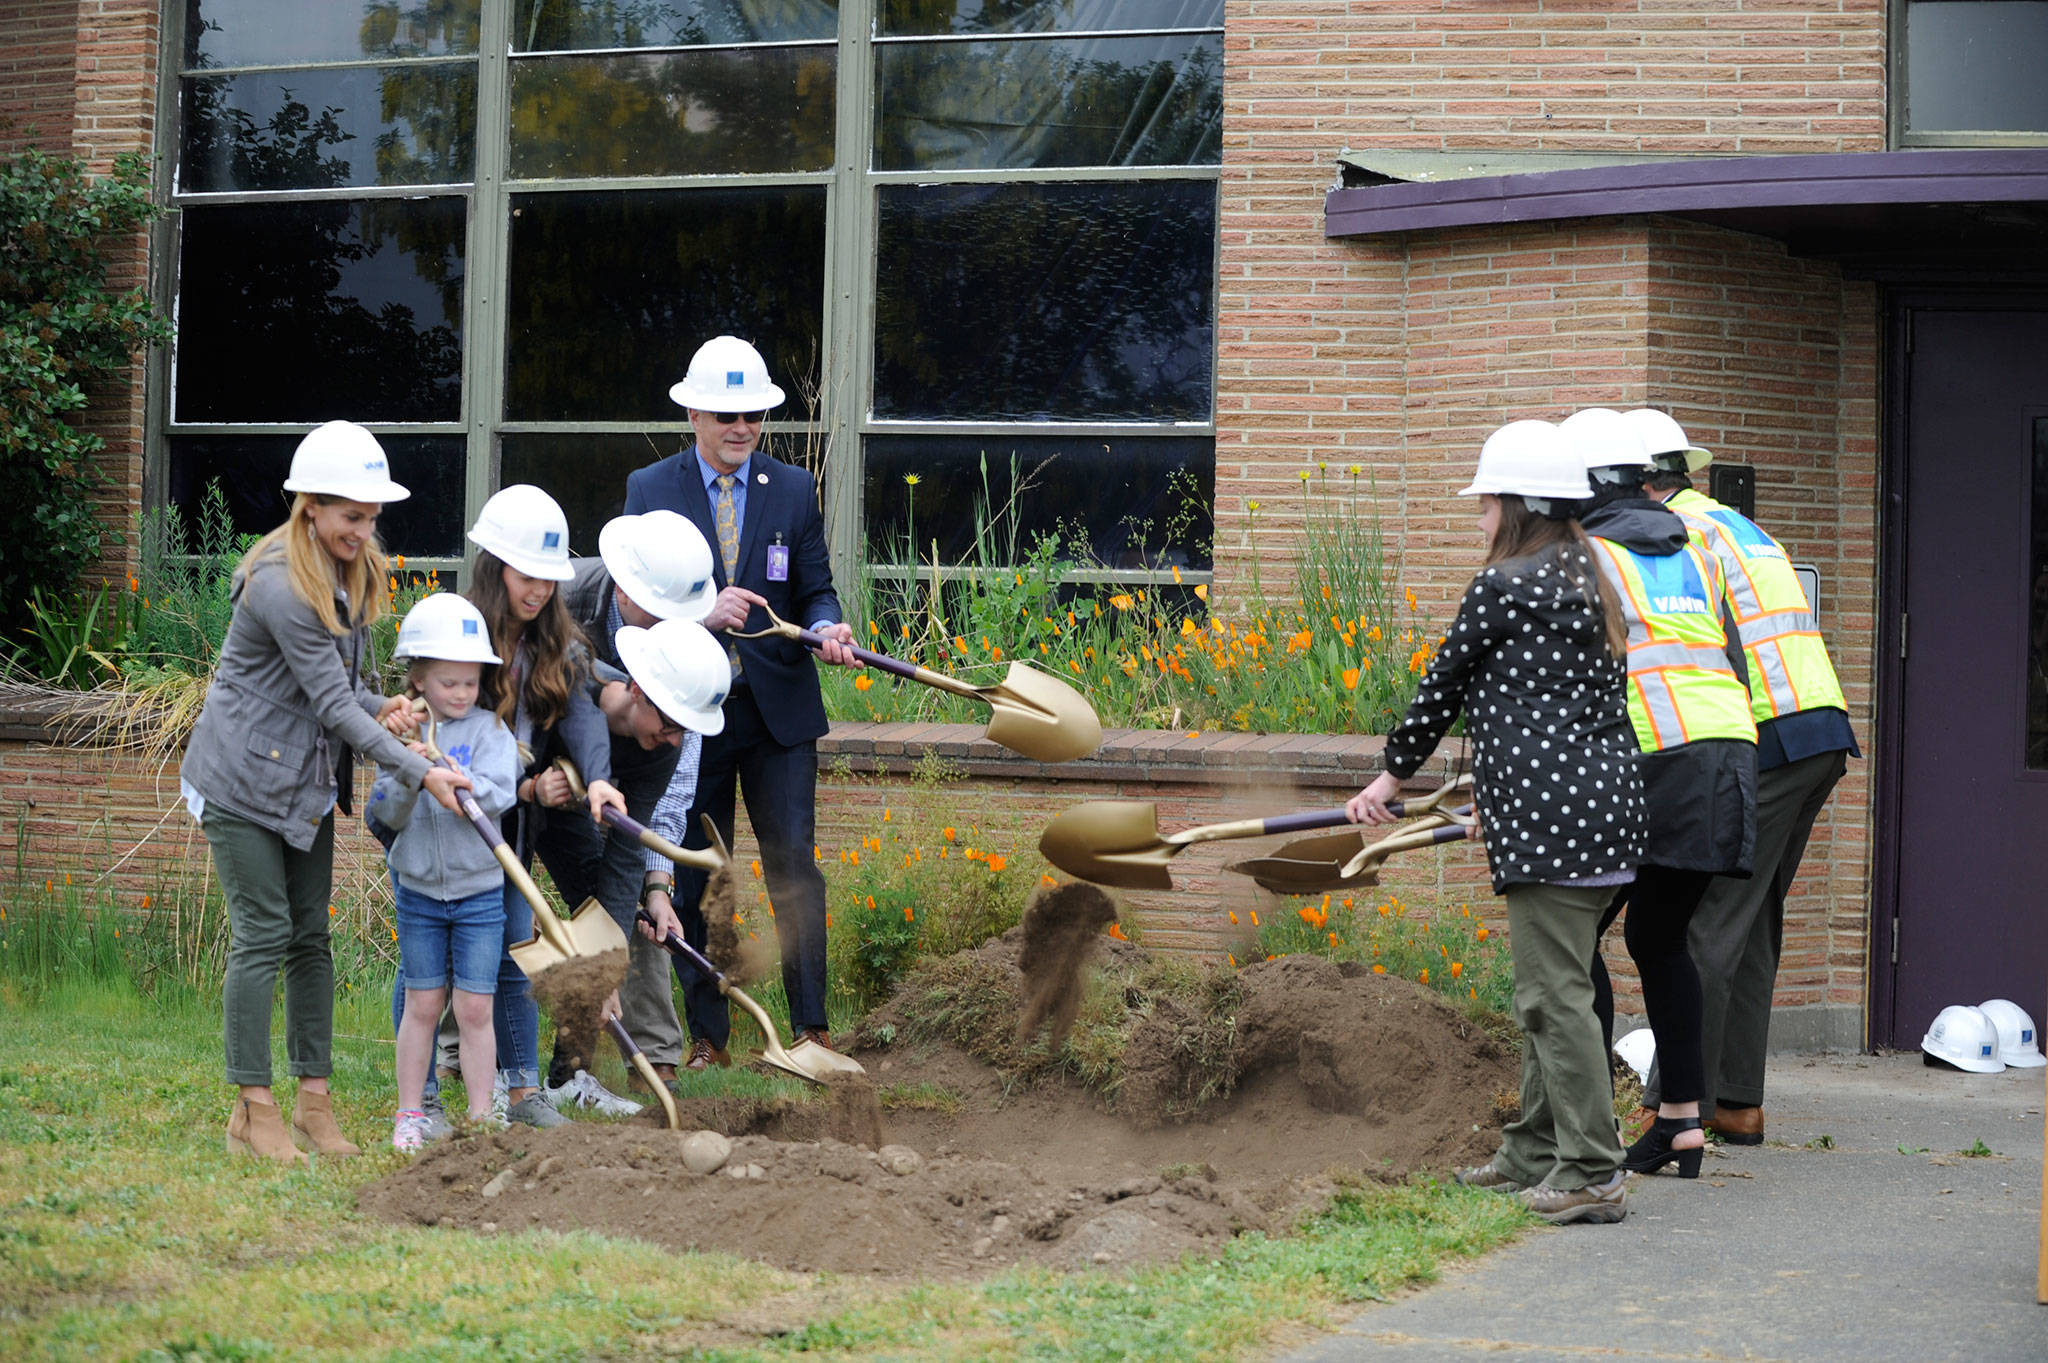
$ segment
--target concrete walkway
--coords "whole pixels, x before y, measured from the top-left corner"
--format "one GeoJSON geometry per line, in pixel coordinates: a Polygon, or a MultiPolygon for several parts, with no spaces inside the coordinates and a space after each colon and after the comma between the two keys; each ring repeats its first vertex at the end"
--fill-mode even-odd
{"type": "Polygon", "coordinates": [[[1769,1075],[1766,1146],[1712,1151],[1696,1183],[1665,1175],[1631,1180],[1631,1214],[1621,1225],[1545,1228],[1396,1302],[1369,1308],[1334,1336],[1287,1356],[1291,1363],[1483,1358],[1492,1363],[1558,1359],[1892,1360],[2039,1363],[2048,1359],[2048,1306],[2035,1304],[2043,1136],[2044,1070],[2036,1068],[1981,1077],[1924,1068],[1917,1052],[1907,1056],[1778,1056],[1769,1075]],[[1957,1156],[1980,1141],[1996,1154],[1981,1159],[1957,1156]]]}

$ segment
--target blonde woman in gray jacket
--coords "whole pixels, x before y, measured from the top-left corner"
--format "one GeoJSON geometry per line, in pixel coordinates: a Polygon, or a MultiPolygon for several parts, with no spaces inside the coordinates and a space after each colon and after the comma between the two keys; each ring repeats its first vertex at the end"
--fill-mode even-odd
{"type": "Polygon", "coordinates": [[[228,1149],[286,1163],[301,1159],[295,1139],[330,1157],[361,1153],[340,1132],[330,1101],[333,974],[327,911],[332,885],[333,809],[349,810],[353,749],[400,771],[449,809],[468,778],[429,765],[394,736],[417,728],[405,699],[379,697],[364,681],[368,629],[384,610],[387,564],[374,532],[382,506],[410,495],[390,478],[385,454],[369,431],[338,420],[310,432],[296,449],[284,490],[295,494],[288,520],[255,544],[233,574],[231,623],[180,772],[182,792],[212,851],[232,929],[223,1005],[227,1080],[240,1090],[226,1130],[228,1149]],[[270,1018],[279,966],[285,974],[287,1063],[300,1084],[289,1132],[271,1089],[270,1018]]]}

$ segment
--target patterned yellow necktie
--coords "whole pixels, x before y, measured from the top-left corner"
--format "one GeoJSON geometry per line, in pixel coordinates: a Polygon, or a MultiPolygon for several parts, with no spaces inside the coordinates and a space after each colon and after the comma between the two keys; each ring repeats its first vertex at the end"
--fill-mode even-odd
{"type": "MultiPolygon", "coordinates": [[[[731,474],[720,474],[715,479],[718,489],[714,510],[714,520],[719,549],[727,584],[734,585],[739,551],[739,530],[733,493],[736,476],[731,474]]],[[[740,673],[742,665],[735,644],[728,642],[726,649],[735,674],[740,673]]]]}

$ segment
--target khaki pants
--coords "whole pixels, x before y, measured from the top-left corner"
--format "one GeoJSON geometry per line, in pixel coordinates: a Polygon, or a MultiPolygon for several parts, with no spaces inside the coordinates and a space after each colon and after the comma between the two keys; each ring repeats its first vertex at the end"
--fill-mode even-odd
{"type": "Polygon", "coordinates": [[[1517,1020],[1524,1033],[1520,1118],[1504,1127],[1495,1163],[1518,1182],[1571,1189],[1607,1182],[1618,1168],[1622,1154],[1615,1128],[1609,1072],[1589,969],[1601,915],[1614,889],[1577,889],[1545,884],[1515,884],[1506,891],[1515,979],[1514,1002],[1517,1020]]]}

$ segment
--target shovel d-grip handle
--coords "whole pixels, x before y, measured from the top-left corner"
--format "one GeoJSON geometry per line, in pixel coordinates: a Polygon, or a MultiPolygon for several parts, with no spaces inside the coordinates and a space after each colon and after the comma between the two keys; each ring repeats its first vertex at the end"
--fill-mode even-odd
{"type": "MultiPolygon", "coordinates": [[[[709,850],[695,851],[681,847],[655,833],[616,806],[605,805],[600,813],[604,823],[617,829],[643,846],[680,865],[712,873],[726,863],[726,859],[709,850]]],[[[580,801],[587,800],[587,790],[574,764],[566,757],[557,757],[552,764],[569,780],[573,797],[580,801]]]]}

